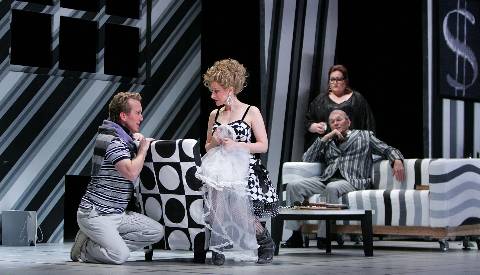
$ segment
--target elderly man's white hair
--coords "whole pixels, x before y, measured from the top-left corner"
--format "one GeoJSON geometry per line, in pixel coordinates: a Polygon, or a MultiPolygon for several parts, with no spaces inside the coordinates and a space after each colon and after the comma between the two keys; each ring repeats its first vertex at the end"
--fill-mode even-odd
{"type": "Polygon", "coordinates": [[[333,114],[337,114],[337,113],[342,115],[345,118],[349,120],[350,120],[349,116],[344,111],[339,109],[336,109],[332,111],[331,112],[329,116],[329,119],[333,114]]]}

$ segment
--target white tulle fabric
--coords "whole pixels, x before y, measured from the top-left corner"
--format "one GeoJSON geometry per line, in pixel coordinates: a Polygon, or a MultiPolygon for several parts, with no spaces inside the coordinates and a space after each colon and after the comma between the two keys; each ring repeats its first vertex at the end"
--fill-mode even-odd
{"type": "MultiPolygon", "coordinates": [[[[199,179],[213,188],[220,190],[224,188],[237,189],[244,189],[247,185],[249,173],[249,163],[250,155],[248,151],[237,148],[230,148],[228,149],[221,145],[211,149],[202,157],[202,166],[198,169],[196,174],[199,179]]],[[[226,138],[234,139],[235,134],[233,128],[228,125],[221,125],[216,130],[215,134],[221,139],[226,138]]]]}
{"type": "MultiPolygon", "coordinates": [[[[248,151],[236,148],[226,148],[221,145],[209,150],[202,159],[202,166],[197,170],[196,177],[205,183],[204,187],[205,191],[204,194],[205,210],[204,214],[209,237],[209,249],[216,252],[228,255],[236,259],[243,260],[253,260],[252,251],[258,248],[255,235],[255,220],[249,196],[247,192],[247,187],[249,172],[249,163],[250,155],[248,151]]],[[[216,130],[216,135],[220,138],[230,138],[234,140],[235,134],[234,129],[227,125],[221,125],[216,130]]]]}

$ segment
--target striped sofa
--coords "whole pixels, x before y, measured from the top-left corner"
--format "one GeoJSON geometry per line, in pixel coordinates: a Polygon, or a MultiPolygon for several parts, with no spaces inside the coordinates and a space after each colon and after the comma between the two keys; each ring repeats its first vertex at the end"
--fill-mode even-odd
{"type": "MultiPolygon", "coordinates": [[[[406,181],[401,183],[392,176],[392,171],[389,161],[383,160],[374,163],[372,174],[373,184],[372,189],[352,192],[342,196],[341,201],[354,209],[371,209],[375,211],[372,220],[374,234],[379,235],[423,236],[438,240],[443,251],[448,250],[448,240],[453,237],[460,236],[466,236],[463,247],[468,248],[469,237],[474,237],[480,247],[480,240],[475,237],[480,235],[480,159],[408,159],[404,161],[406,181]]],[[[322,167],[320,163],[288,162],[283,164],[282,175],[283,191],[287,184],[308,177],[319,175],[322,167]]],[[[358,222],[348,222],[338,221],[336,228],[337,233],[361,233],[358,222]]],[[[309,201],[314,202],[319,198],[316,194],[309,201]]],[[[308,230],[312,229],[312,225],[304,227],[308,230]]],[[[285,199],[285,190],[281,196],[285,199]]]]}

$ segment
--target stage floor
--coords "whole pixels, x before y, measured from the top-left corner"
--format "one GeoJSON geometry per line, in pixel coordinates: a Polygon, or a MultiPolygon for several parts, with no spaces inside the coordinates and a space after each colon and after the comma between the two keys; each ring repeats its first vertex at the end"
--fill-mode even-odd
{"type": "Polygon", "coordinates": [[[224,266],[215,266],[210,264],[207,258],[207,264],[196,264],[192,262],[193,253],[186,251],[169,251],[155,250],[153,262],[145,262],[143,252],[133,252],[127,263],[120,265],[90,264],[70,261],[69,253],[72,243],[58,244],[40,244],[35,247],[14,247],[0,246],[0,274],[28,275],[86,274],[92,275],[154,274],[260,274],[265,275],[272,274],[276,275],[281,274],[293,275],[306,274],[409,274],[479,274],[480,266],[480,253],[475,246],[470,250],[462,250],[462,242],[450,242],[450,251],[441,253],[437,242],[387,241],[374,241],[374,257],[364,257],[362,247],[349,242],[342,248],[333,245],[332,254],[328,255],[322,250],[317,249],[313,241],[310,248],[288,249],[281,248],[279,256],[274,259],[274,264],[260,266],[252,262],[236,262],[227,260],[224,266]]]}

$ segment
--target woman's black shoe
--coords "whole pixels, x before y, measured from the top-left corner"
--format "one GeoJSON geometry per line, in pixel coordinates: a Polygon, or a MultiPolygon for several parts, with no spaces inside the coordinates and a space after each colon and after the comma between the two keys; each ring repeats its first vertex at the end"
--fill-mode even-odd
{"type": "Polygon", "coordinates": [[[257,263],[260,264],[267,264],[272,262],[273,260],[274,253],[275,249],[275,245],[268,231],[266,229],[260,234],[256,235],[258,246],[259,244],[258,253],[258,258],[257,263]]]}
{"type": "Polygon", "coordinates": [[[225,256],[222,254],[215,252],[212,251],[212,263],[215,265],[223,265],[225,261],[225,256]]]}

